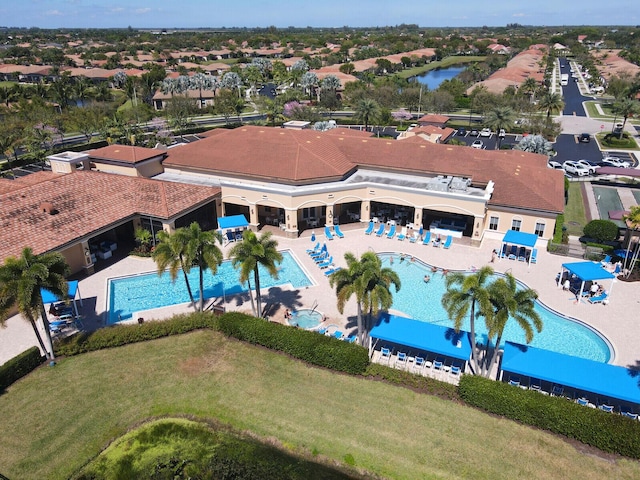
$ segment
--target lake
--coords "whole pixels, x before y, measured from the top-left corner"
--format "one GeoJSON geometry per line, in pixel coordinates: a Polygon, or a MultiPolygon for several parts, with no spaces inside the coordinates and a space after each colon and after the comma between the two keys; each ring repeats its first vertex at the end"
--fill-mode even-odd
{"type": "Polygon", "coordinates": [[[417,81],[426,86],[431,90],[437,89],[442,82],[453,78],[466,69],[466,66],[454,66],[446,68],[431,70],[420,75],[412,77],[417,81]]]}

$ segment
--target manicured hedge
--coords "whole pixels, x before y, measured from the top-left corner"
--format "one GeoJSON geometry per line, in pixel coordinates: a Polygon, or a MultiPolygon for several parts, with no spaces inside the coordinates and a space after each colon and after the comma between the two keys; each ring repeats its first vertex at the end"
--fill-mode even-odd
{"type": "Polygon", "coordinates": [[[151,340],[172,335],[185,333],[202,328],[216,328],[217,318],[213,313],[205,312],[179,315],[165,321],[152,321],[141,324],[119,325],[106,328],[102,328],[90,333],[81,333],[63,340],[55,347],[58,355],[70,356],[106,348],[111,348],[133,343],[151,340]]]}
{"type": "Polygon", "coordinates": [[[563,398],[545,396],[533,391],[525,390],[481,377],[466,375],[461,378],[459,386],[459,394],[466,403],[494,414],[501,415],[519,422],[569,437],[607,452],[615,453],[640,460],[640,422],[618,415],[582,406],[563,398]]]}
{"type": "Polygon", "coordinates": [[[456,385],[445,382],[432,378],[406,371],[375,363],[371,363],[366,369],[365,376],[377,378],[393,384],[418,390],[418,391],[450,400],[460,401],[460,397],[456,385]]]}
{"type": "Polygon", "coordinates": [[[28,374],[44,362],[45,357],[41,355],[39,348],[33,347],[12,358],[0,367],[0,391],[2,391],[15,382],[28,374]]]}
{"type": "Polygon", "coordinates": [[[272,323],[242,313],[232,312],[219,317],[218,329],[226,335],[244,341],[287,353],[292,356],[312,364],[351,374],[362,375],[365,371],[369,363],[368,353],[366,349],[360,346],[345,342],[310,331],[298,329],[276,323],[272,323]]]}

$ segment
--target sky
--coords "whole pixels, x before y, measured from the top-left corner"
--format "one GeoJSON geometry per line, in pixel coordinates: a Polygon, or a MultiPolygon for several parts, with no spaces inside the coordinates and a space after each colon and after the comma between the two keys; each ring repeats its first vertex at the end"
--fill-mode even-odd
{"type": "Polygon", "coordinates": [[[169,0],[0,0],[0,26],[12,27],[69,28],[165,28],[234,27],[307,27],[365,27],[416,24],[422,27],[504,26],[509,23],[540,26],[581,25],[640,25],[640,9],[636,0],[583,0],[576,2],[569,0],[459,0],[453,1],[429,0],[169,0]]]}

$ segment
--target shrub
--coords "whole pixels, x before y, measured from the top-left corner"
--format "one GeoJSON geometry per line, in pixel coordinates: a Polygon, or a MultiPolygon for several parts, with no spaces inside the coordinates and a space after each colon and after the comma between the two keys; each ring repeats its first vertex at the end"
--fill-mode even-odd
{"type": "Polygon", "coordinates": [[[244,314],[236,312],[231,312],[219,317],[219,329],[224,334],[244,341],[280,351],[312,364],[347,373],[359,375],[364,373],[369,363],[368,352],[364,347],[345,342],[310,331],[293,328],[283,325],[269,322],[244,314]]]}
{"type": "Polygon", "coordinates": [[[553,243],[559,244],[561,243],[565,243],[563,233],[565,232],[564,225],[564,221],[565,219],[564,214],[561,214],[556,217],[555,229],[554,232],[553,243]]]}
{"type": "Polygon", "coordinates": [[[583,229],[585,236],[595,239],[597,242],[602,243],[615,240],[618,236],[618,226],[613,222],[609,220],[592,220],[583,229]]]}
{"type": "Polygon", "coordinates": [[[411,388],[433,395],[450,400],[461,400],[455,385],[420,375],[379,364],[371,363],[367,368],[365,374],[366,376],[378,378],[393,384],[411,388]]]}
{"type": "Polygon", "coordinates": [[[33,347],[12,358],[0,367],[0,392],[15,382],[28,374],[43,363],[44,359],[38,347],[33,347]]]}
{"type": "Polygon", "coordinates": [[[215,316],[209,312],[178,315],[168,320],[147,322],[142,324],[120,325],[100,329],[90,333],[82,333],[62,340],[57,348],[58,355],[70,356],[87,352],[155,339],[172,335],[184,333],[203,328],[215,328],[217,320],[215,316]]]}
{"type": "Polygon", "coordinates": [[[563,398],[545,396],[536,392],[513,387],[502,382],[498,382],[481,377],[466,375],[461,378],[458,390],[461,397],[468,404],[494,414],[501,415],[519,422],[569,437],[607,452],[615,453],[636,459],[640,458],[640,423],[618,415],[580,406],[563,398]]]}

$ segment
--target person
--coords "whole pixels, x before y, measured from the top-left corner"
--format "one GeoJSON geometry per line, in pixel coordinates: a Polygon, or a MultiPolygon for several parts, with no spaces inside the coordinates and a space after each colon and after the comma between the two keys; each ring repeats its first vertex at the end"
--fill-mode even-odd
{"type": "Polygon", "coordinates": [[[430,277],[429,275],[425,275],[424,278],[424,282],[427,283],[430,281],[430,277]]]}
{"type": "Polygon", "coordinates": [[[566,279],[563,284],[563,290],[567,291],[568,290],[570,289],[570,283],[569,279],[566,279]]]}
{"type": "Polygon", "coordinates": [[[50,315],[55,316],[59,316],[59,311],[55,306],[53,303],[50,306],[49,313],[50,315]]]}
{"type": "Polygon", "coordinates": [[[401,253],[400,256],[400,262],[403,262],[405,258],[405,254],[403,253],[401,253]]]}
{"type": "Polygon", "coordinates": [[[493,249],[492,252],[491,258],[490,262],[493,263],[495,263],[495,261],[497,253],[495,249],[493,249]]]}
{"type": "Polygon", "coordinates": [[[432,272],[437,272],[438,268],[436,266],[432,266],[431,269],[432,272]]]}
{"type": "Polygon", "coordinates": [[[599,285],[597,282],[593,282],[590,288],[590,296],[596,296],[599,290],[599,285]]]}
{"type": "Polygon", "coordinates": [[[410,256],[410,262],[414,262],[415,260],[416,259],[412,256],[410,256]]]}
{"type": "Polygon", "coordinates": [[[285,314],[284,316],[286,320],[292,319],[291,318],[292,316],[289,309],[286,309],[285,314]]]}

